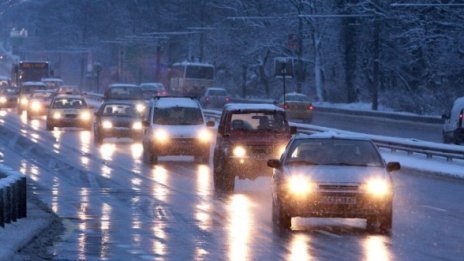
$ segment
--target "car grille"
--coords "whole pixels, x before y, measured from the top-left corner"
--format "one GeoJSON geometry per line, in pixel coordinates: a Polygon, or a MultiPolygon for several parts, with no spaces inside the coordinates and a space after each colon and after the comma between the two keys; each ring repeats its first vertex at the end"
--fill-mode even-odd
{"type": "Polygon", "coordinates": [[[66,114],[65,117],[68,118],[72,118],[73,119],[78,117],[78,115],[76,114],[66,114]]]}
{"type": "Polygon", "coordinates": [[[358,191],[359,186],[358,185],[354,185],[336,184],[319,184],[319,188],[320,190],[335,191],[358,191]]]}

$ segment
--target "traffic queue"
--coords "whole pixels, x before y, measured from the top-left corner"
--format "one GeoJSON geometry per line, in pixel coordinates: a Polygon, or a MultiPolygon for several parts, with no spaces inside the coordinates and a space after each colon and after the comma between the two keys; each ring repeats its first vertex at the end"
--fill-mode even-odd
{"type": "Polygon", "coordinates": [[[120,83],[109,85],[102,97],[101,101],[89,103],[84,94],[73,88],[50,87],[42,82],[24,82],[19,91],[13,91],[9,88],[2,89],[0,96],[0,107],[16,107],[19,114],[26,113],[28,121],[34,118],[45,118],[46,130],[52,131],[56,128],[79,127],[93,132],[95,144],[99,146],[108,138],[129,138],[141,142],[143,147],[143,162],[150,166],[158,164],[163,156],[191,155],[196,163],[205,164],[212,162],[214,190],[218,193],[234,193],[236,178],[253,180],[261,176],[272,177],[272,220],[277,228],[291,229],[291,218],[296,217],[333,217],[366,219],[367,229],[384,232],[390,231],[393,223],[393,189],[391,173],[400,169],[399,162],[386,163],[371,140],[361,137],[330,132],[310,135],[297,133],[297,129],[289,124],[287,106],[300,107],[311,113],[307,121],[312,118],[312,105],[303,97],[296,94],[289,95],[278,104],[222,103],[222,112],[215,130],[216,122],[206,119],[204,108],[212,104],[192,97],[168,96],[163,87],[158,91],[150,90],[151,95],[147,95],[149,88],[160,87],[152,84],[140,85],[120,83]],[[297,106],[295,101],[303,103],[297,106]]]}

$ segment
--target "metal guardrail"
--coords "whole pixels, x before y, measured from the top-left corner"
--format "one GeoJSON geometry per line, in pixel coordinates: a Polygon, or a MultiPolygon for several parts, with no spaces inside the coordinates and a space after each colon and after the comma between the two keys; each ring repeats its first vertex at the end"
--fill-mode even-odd
{"type": "Polygon", "coordinates": [[[26,176],[4,165],[0,165],[0,226],[3,227],[7,224],[18,221],[18,219],[27,217],[27,183],[26,176]]]}
{"type": "MultiPolygon", "coordinates": [[[[424,155],[428,158],[436,157],[443,158],[449,161],[454,160],[452,159],[464,160],[464,147],[455,145],[440,144],[436,143],[410,139],[386,137],[364,134],[362,135],[368,137],[380,148],[384,148],[389,149],[393,152],[398,151],[403,151],[410,155],[415,154],[419,154],[424,155]]],[[[298,132],[311,134],[318,132],[333,130],[333,129],[306,124],[294,123],[291,122],[290,125],[296,127],[298,132]]],[[[212,110],[204,110],[205,116],[210,119],[219,119],[221,112],[212,110]]],[[[337,131],[341,133],[353,133],[346,131],[337,131]]]]}

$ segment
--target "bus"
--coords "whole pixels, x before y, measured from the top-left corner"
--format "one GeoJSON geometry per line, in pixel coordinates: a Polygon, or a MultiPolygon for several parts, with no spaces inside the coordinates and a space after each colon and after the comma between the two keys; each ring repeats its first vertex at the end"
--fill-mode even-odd
{"type": "Polygon", "coordinates": [[[48,61],[21,61],[17,64],[13,65],[11,78],[15,86],[19,87],[25,82],[37,82],[42,80],[42,78],[46,78],[50,77],[50,67],[48,61]]]}
{"type": "Polygon", "coordinates": [[[176,63],[172,65],[169,74],[169,90],[171,94],[176,95],[180,95],[196,97],[200,97],[208,87],[214,86],[214,73],[215,69],[213,65],[208,63],[188,62],[182,62],[180,63],[176,63]]]}

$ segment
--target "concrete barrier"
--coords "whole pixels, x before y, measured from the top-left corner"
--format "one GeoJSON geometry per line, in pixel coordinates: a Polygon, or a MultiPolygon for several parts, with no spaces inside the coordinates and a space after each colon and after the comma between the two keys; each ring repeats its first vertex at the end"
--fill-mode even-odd
{"type": "Polygon", "coordinates": [[[18,219],[27,217],[27,181],[25,175],[13,170],[5,165],[0,165],[0,226],[3,227],[7,224],[18,221],[18,219]]]}

